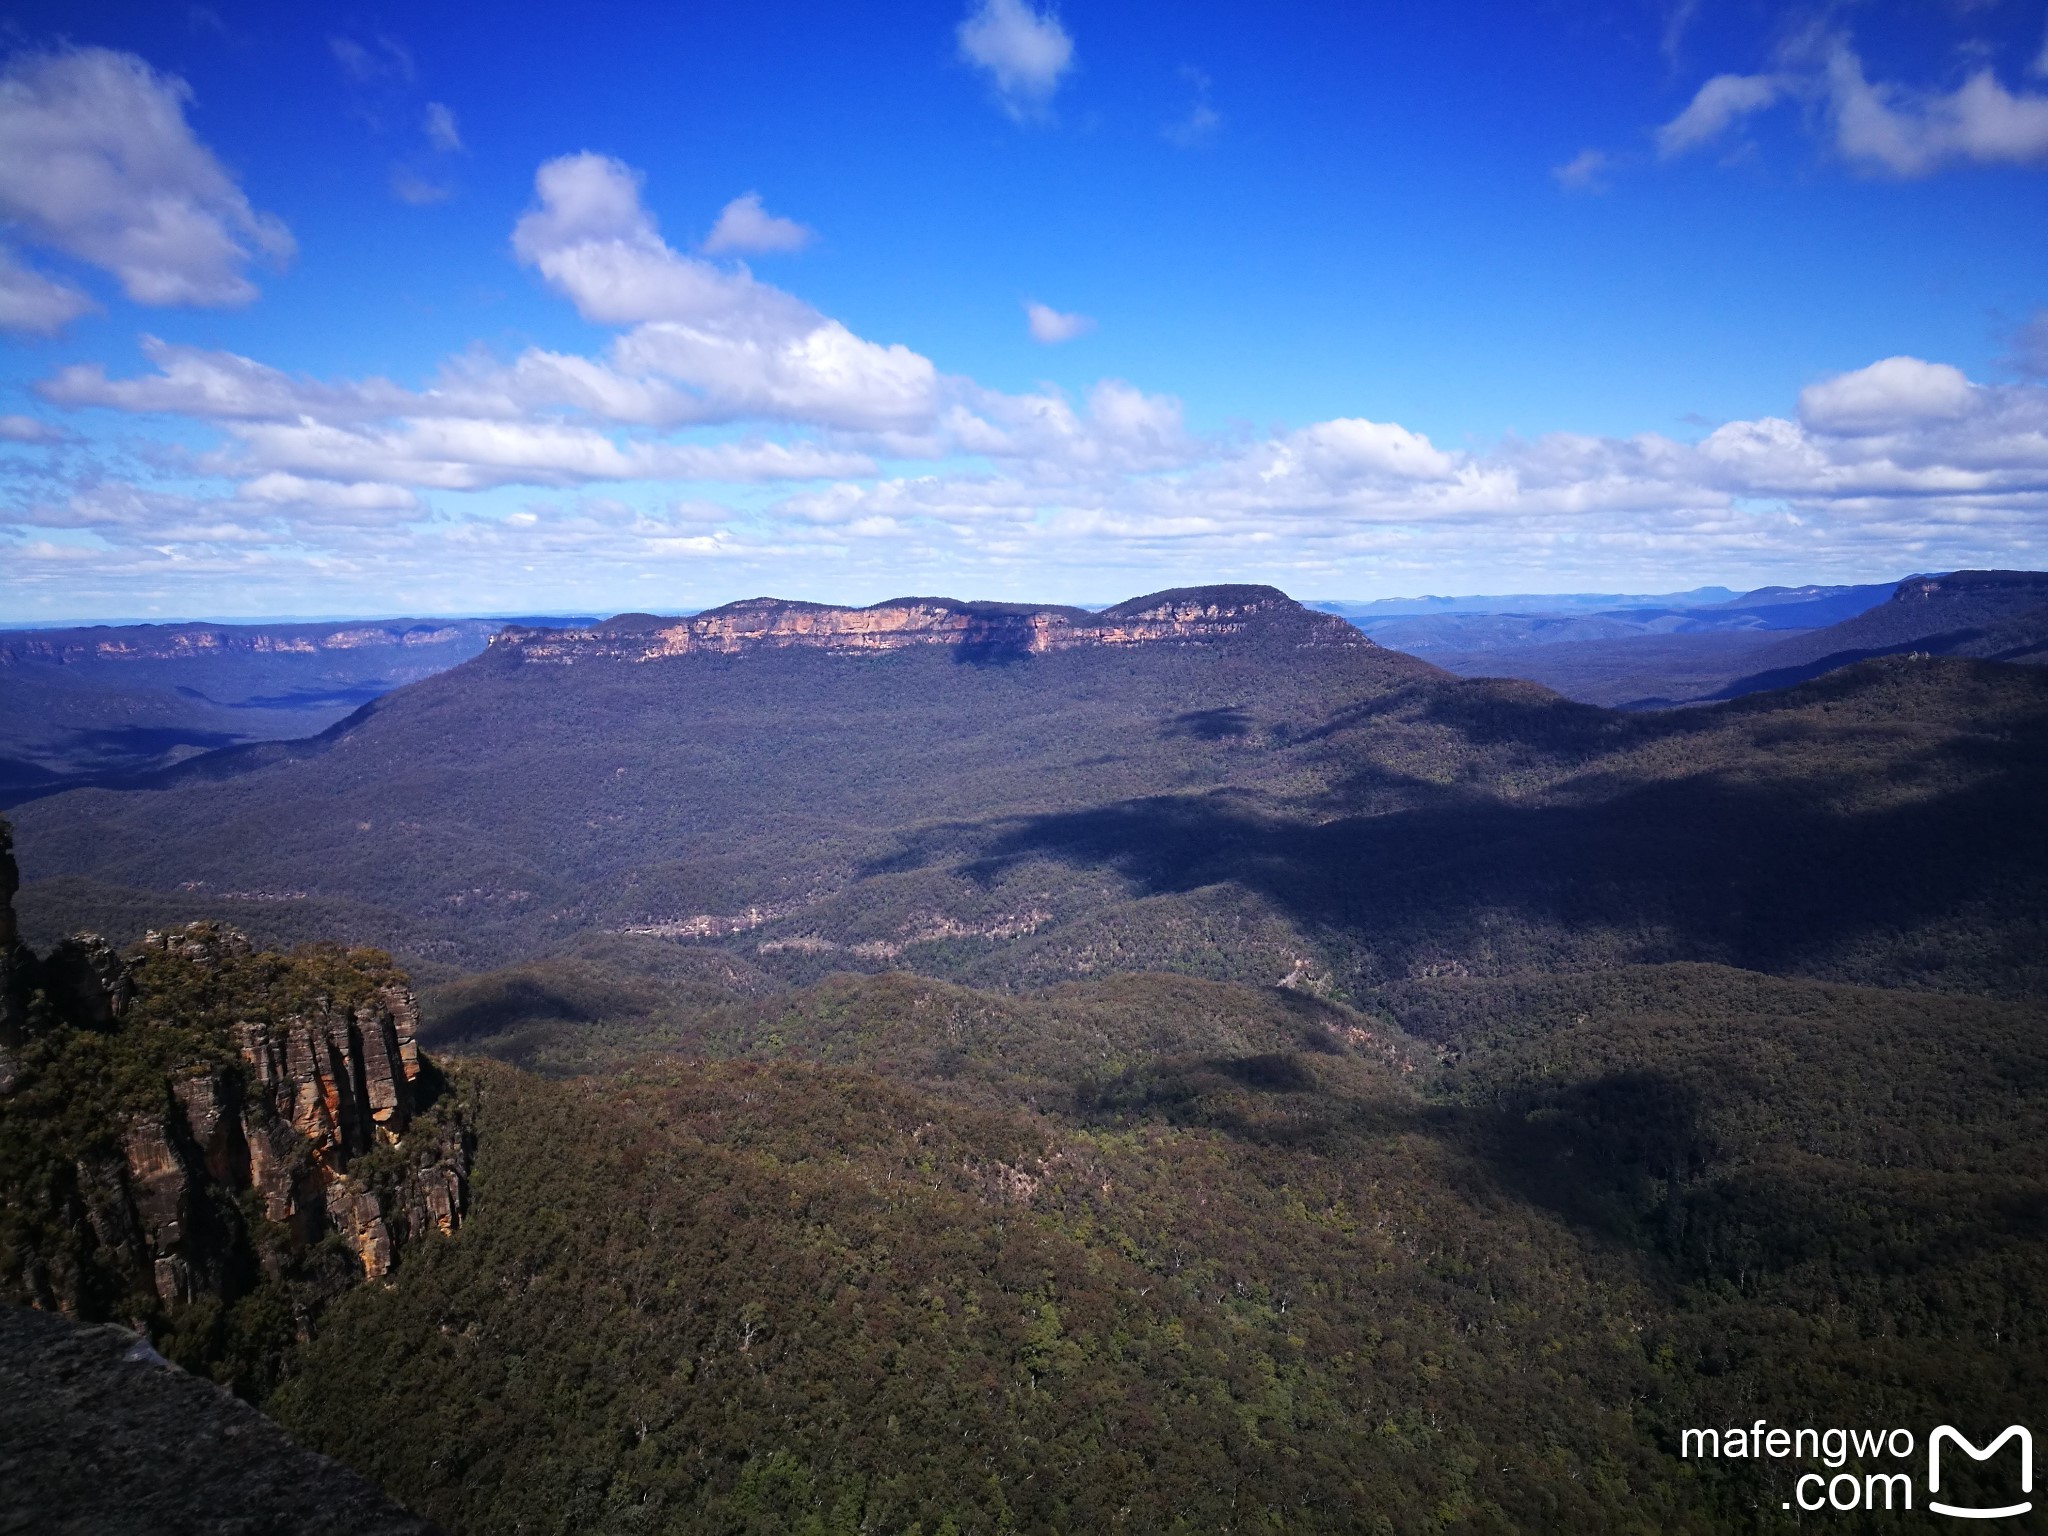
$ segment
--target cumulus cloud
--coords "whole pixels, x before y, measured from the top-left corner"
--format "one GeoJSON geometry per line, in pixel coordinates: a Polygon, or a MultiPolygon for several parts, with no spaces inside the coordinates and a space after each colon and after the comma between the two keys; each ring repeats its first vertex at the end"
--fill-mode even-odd
{"type": "MultiPolygon", "coordinates": [[[[982,412],[991,436],[976,444],[960,429],[955,441],[985,454],[992,469],[841,483],[788,496],[774,514],[833,529],[887,525],[899,547],[914,547],[920,530],[946,530],[993,565],[1035,571],[1060,563],[1206,574],[1257,569],[1286,584],[1289,572],[1387,571],[1389,561],[1440,574],[1449,567],[1502,570],[1501,551],[1556,573],[1579,561],[1606,568],[1643,559],[1674,575],[1722,559],[1796,574],[1826,563],[1929,568],[2028,561],[2048,538],[2048,389],[1975,385],[1943,364],[1893,359],[1813,385],[1801,400],[1800,418],[1729,422],[1695,445],[1648,432],[1625,440],[1561,432],[1480,451],[1445,449],[1398,423],[1341,418],[1249,443],[1190,442],[1167,401],[1100,390],[1086,421],[1053,397],[982,412]],[[1168,446],[1148,457],[1116,451],[1110,429],[1127,410],[1161,429],[1168,446]]],[[[962,542],[949,564],[969,558],[962,542]]]]}
{"type": "Polygon", "coordinates": [[[1601,192],[1607,189],[1607,178],[1612,166],[1612,159],[1607,153],[1595,148],[1586,148],[1569,161],[1554,167],[1551,174],[1561,188],[1569,192],[1601,192]]]}
{"type": "Polygon", "coordinates": [[[1687,107],[1675,118],[1658,129],[1656,136],[1659,154],[1667,159],[1694,150],[1714,141],[1739,120],[1774,105],[1785,94],[1786,82],[1773,75],[1722,74],[1714,77],[1701,86],[1687,107]]]}
{"type": "Polygon", "coordinates": [[[955,30],[961,57],[988,74],[1003,110],[1019,120],[1044,112],[1073,61],[1073,42],[1051,8],[1041,12],[1025,0],[979,0],[955,30]]]}
{"type": "MultiPolygon", "coordinates": [[[[259,261],[284,262],[295,252],[292,237],[279,219],[257,211],[184,118],[190,88],[132,55],[97,48],[18,55],[0,73],[0,212],[30,239],[112,273],[132,301],[153,305],[237,306],[257,297],[245,269],[259,261]]],[[[52,299],[44,293],[39,313],[48,315],[52,299]]]]}
{"type": "Polygon", "coordinates": [[[74,319],[97,308],[90,297],[79,290],[38,273],[20,262],[12,252],[0,245],[0,329],[30,335],[53,335],[74,319]]]}
{"type": "MultiPolygon", "coordinates": [[[[1807,579],[1821,567],[1919,568],[2038,563],[2048,542],[2048,387],[1975,382],[1949,364],[1902,355],[1810,383],[1789,414],[1724,423],[1699,441],[1564,433],[1452,448],[1397,421],[1348,416],[1264,434],[1191,432],[1179,400],[1110,378],[1088,390],[1009,393],[943,374],[914,352],[876,345],[753,275],[669,247],[626,166],[585,154],[544,164],[514,248],[550,287],[612,333],[592,355],[531,347],[506,360],[479,349],[452,358],[425,382],[311,379],[232,352],[143,339],[144,370],[122,378],[93,363],[60,367],[38,387],[47,403],[207,424],[216,440],[167,454],[177,494],[112,479],[34,498],[29,477],[0,496],[9,560],[0,582],[73,581],[80,548],[97,551],[96,580],[197,579],[191,573],[357,572],[387,607],[404,572],[425,570],[493,592],[507,561],[534,562],[528,585],[473,604],[561,601],[583,574],[712,559],[731,581],[766,588],[791,571],[864,572],[884,590],[961,583],[1043,597],[1061,567],[1100,592],[1101,572],[1130,568],[1134,587],[1229,576],[1329,592],[1359,573],[1502,573],[1652,570],[1677,579],[1706,565],[1807,579]],[[562,498],[504,514],[516,486],[562,498]]],[[[0,441],[48,440],[7,419],[0,441]]]]}
{"type": "Polygon", "coordinates": [[[803,249],[814,237],[814,232],[797,221],[768,213],[758,192],[751,191],[727,203],[701,247],[708,254],[739,253],[781,253],[803,249]]]}
{"type": "Polygon", "coordinates": [[[1988,67],[1974,74],[1952,93],[1920,93],[1867,80],[1857,54],[1840,44],[1828,55],[1827,76],[1838,149],[1848,160],[1901,177],[1924,176],[1953,161],[2021,163],[2048,163],[2048,96],[2008,92],[1988,67]]]}
{"type": "Polygon", "coordinates": [[[203,461],[202,467],[224,476],[274,472],[352,484],[368,481],[430,489],[465,491],[508,485],[570,486],[601,481],[701,480],[731,482],[833,477],[873,472],[873,461],[863,454],[810,445],[769,442],[682,444],[619,439],[595,428],[563,422],[422,418],[391,426],[350,427],[306,421],[244,423],[231,429],[235,444],[203,461]]]}
{"type": "Polygon", "coordinates": [[[672,382],[701,402],[705,419],[770,415],[850,428],[911,427],[925,422],[934,408],[938,377],[930,361],[902,346],[868,342],[781,289],[671,249],[640,200],[638,176],[618,161],[586,152],[546,162],[536,176],[537,204],[514,227],[514,252],[595,323],[634,327],[612,347],[613,365],[628,374],[672,382]]]}
{"type": "Polygon", "coordinates": [[[1803,424],[1820,432],[1852,436],[1894,431],[1928,422],[1955,420],[1972,414],[1977,390],[1958,368],[1899,355],[1806,387],[1799,396],[1799,416],[1803,424]]]}
{"type": "Polygon", "coordinates": [[[651,321],[795,327],[811,312],[801,302],[746,275],[677,253],[661,238],[655,219],[640,203],[640,177],[623,163],[602,155],[585,153],[550,159],[536,173],[537,205],[520,218],[513,231],[513,250],[521,261],[534,267],[590,321],[615,326],[651,321]]]}
{"type": "Polygon", "coordinates": [[[1056,344],[1072,340],[1093,330],[1096,322],[1091,318],[1078,313],[1063,313],[1037,301],[1027,301],[1025,305],[1028,329],[1033,339],[1043,344],[1056,344]]]}

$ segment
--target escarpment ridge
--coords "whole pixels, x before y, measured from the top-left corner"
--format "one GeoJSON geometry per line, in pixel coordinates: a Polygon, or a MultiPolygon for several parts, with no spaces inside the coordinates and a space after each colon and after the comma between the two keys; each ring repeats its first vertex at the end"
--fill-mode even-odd
{"type": "MultiPolygon", "coordinates": [[[[288,954],[260,952],[233,927],[196,923],[150,935],[124,955],[96,935],[75,935],[40,956],[15,942],[0,957],[0,1298],[89,1321],[124,1322],[151,1332],[172,1356],[196,1368],[224,1367],[242,1385],[289,1341],[258,1336],[279,1325],[298,1335],[323,1303],[358,1281],[385,1277],[407,1243],[456,1228],[464,1211],[473,1138],[454,1098],[414,1042],[419,1014],[405,979],[377,952],[314,944],[288,954]]],[[[0,822],[0,938],[7,937],[14,872],[6,823],[0,822]]]]}
{"type": "Polygon", "coordinates": [[[497,627],[489,621],[476,619],[430,620],[403,619],[336,624],[150,624],[0,631],[0,667],[63,666],[96,663],[136,663],[270,657],[316,658],[323,654],[391,650],[417,652],[443,647],[475,648],[497,627]]]}
{"type": "Polygon", "coordinates": [[[1256,639],[1297,647],[1372,649],[1374,644],[1343,620],[1305,608],[1274,587],[1252,585],[1217,585],[1161,591],[1100,610],[907,596],[855,609],[765,597],[742,600],[683,619],[627,613],[585,629],[506,628],[493,638],[492,650],[530,662],[559,664],[598,658],[646,661],[696,654],[731,655],[757,649],[807,648],[838,654],[860,654],[936,645],[995,656],[1026,656],[1079,648],[1256,639]]]}

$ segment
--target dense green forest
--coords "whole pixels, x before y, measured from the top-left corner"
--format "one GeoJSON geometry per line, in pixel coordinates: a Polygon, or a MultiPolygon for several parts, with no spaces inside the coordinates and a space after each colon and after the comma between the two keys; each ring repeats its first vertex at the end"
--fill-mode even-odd
{"type": "MultiPolygon", "coordinates": [[[[2048,1044],[2039,1007],[1777,979],[1683,964],[1567,978],[1406,982],[1361,1011],[1289,991],[1141,975],[1002,996],[896,973],[705,1003],[706,978],[643,977],[604,998],[557,974],[555,998],[593,1010],[583,1077],[551,1080],[474,1062],[483,1150],[473,1222],[411,1269],[400,1288],[350,1296],[272,1406],[290,1427],[458,1529],[489,1530],[1546,1530],[1744,1530],[1790,1483],[1675,1456],[1679,1427],[1725,1423],[1912,1424],[2021,1418],[2042,1387],[2048,1044]]],[[[472,983],[445,998],[438,1027],[530,1055],[544,971],[472,983]]]]}
{"type": "MultiPolygon", "coordinates": [[[[0,1099],[6,1188],[56,1191],[195,1062],[239,1072],[225,1029],[397,996],[399,970],[421,985],[417,1039],[446,1070],[432,1092],[474,1153],[461,1223],[423,1224],[389,1272],[322,1270],[332,1236],[280,1248],[248,1202],[219,1207],[242,1268],[214,1301],[156,1305],[118,1265],[91,1305],[128,1295],[169,1348],[450,1531],[751,1533],[1757,1531],[1779,1519],[1806,1464],[1680,1456],[1683,1429],[1742,1425],[1989,1430],[2026,1419],[2048,1383],[2048,671],[1966,659],[1880,656],[1776,692],[1655,716],[1600,711],[1519,683],[1464,681],[1368,645],[1302,646],[1296,624],[1207,643],[1014,654],[771,652],[530,664],[505,647],[381,701],[328,736],[173,773],[148,790],[74,792],[22,808],[24,931],[42,946],[70,927],[232,920],[258,941],[209,971],[133,950],[139,1012],[27,1031],[25,1086],[0,1099]]],[[[12,1196],[1,1280],[23,1301],[32,1262],[94,1240],[61,1200],[12,1196]]],[[[1845,1531],[1931,1529],[1920,1511],[1826,1516],[1845,1531]]],[[[370,1181],[437,1167],[433,1149],[362,1159],[370,1181]]],[[[1996,1492],[1973,1465],[1943,1486],[1996,1492]]]]}

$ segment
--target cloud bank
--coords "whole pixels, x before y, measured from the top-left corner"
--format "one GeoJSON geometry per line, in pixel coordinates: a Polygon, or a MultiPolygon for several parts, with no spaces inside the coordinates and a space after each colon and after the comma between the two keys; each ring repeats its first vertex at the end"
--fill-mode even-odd
{"type": "MultiPolygon", "coordinates": [[[[1178,400],[1110,378],[1077,395],[1049,386],[1011,393],[948,373],[906,346],[867,339],[750,272],[669,246],[630,167],[589,152],[546,161],[510,240],[517,261],[610,337],[593,352],[460,353],[424,382],[308,378],[236,352],[143,339],[143,369],[118,377],[96,363],[56,368],[37,388],[48,410],[114,412],[143,433],[163,422],[170,441],[117,470],[62,428],[28,417],[6,419],[0,526],[8,593],[60,590],[76,603],[107,592],[238,589],[305,612],[351,606],[513,607],[718,601],[741,587],[840,597],[930,588],[1079,599],[1188,580],[1267,579],[1309,595],[1549,581],[1810,578],[1818,569],[1875,575],[1978,564],[2040,564],[2048,538],[2048,386],[1976,381],[1945,362],[1900,356],[1806,384],[1788,413],[1726,422],[1697,438],[1560,434],[1451,447],[1397,421],[1346,417],[1265,432],[1191,430],[1178,400]]],[[[1084,319],[1036,305],[1026,315],[1042,341],[1077,335],[1084,319]]]]}

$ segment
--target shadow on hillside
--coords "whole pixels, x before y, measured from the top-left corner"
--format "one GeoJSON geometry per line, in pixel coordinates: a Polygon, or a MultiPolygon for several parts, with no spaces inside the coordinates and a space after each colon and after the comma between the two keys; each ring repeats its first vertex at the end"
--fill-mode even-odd
{"type": "Polygon", "coordinates": [[[1208,709],[1189,711],[1170,717],[1161,728],[1161,735],[1169,738],[1182,737],[1208,741],[1236,740],[1250,736],[1255,728],[1244,706],[1233,705],[1208,709]]]}
{"type": "MultiPolygon", "coordinates": [[[[1432,960],[1463,956],[1491,969],[1705,959],[1771,971],[1860,942],[1884,945],[1919,924],[1991,904],[2008,921],[2048,909],[2048,803],[2037,772],[2018,772],[1860,816],[1837,811],[1817,785],[1762,785],[1713,776],[1656,782],[1589,804],[1518,805],[1460,795],[1438,804],[1316,823],[1268,814],[1235,796],[1163,797],[1034,818],[989,831],[980,855],[961,872],[987,879],[1034,857],[1113,869],[1147,896],[1234,882],[1272,902],[1306,930],[1351,947],[1369,946],[1389,974],[1405,974],[1432,960]]],[[[898,855],[898,868],[967,839],[956,827],[898,855]]],[[[1987,946],[1999,937],[1976,923],[1987,946]]]]}
{"type": "Polygon", "coordinates": [[[1984,635],[1987,629],[1978,626],[1883,646],[1835,652],[1813,661],[1738,677],[1705,698],[1711,701],[1728,700],[1759,692],[1781,690],[1867,660],[1918,653],[1944,655],[1984,635]]]}
{"type": "Polygon", "coordinates": [[[1585,1082],[1524,1087],[1492,1106],[1428,1102],[1399,1093],[1352,1094],[1324,1082],[1308,1053],[1280,1052],[1241,1057],[1157,1059],[1106,1080],[1077,1083],[1073,1110],[1083,1121],[1124,1126],[1148,1120],[1213,1131],[1235,1140],[1292,1153],[1344,1160],[1375,1144],[1422,1136],[1460,1159],[1472,1192],[1539,1207],[1601,1239],[1637,1248],[1667,1241],[1675,1192],[1710,1177],[1721,1152],[1706,1127],[1707,1109],[1696,1087],[1666,1073],[1636,1069],[1613,1072],[1585,1082]]]}
{"type": "Polygon", "coordinates": [[[98,770],[151,764],[178,748],[208,751],[239,744],[245,739],[236,733],[176,727],[123,726],[74,730],[63,743],[64,754],[81,764],[98,770]]]}
{"type": "Polygon", "coordinates": [[[450,1005],[430,1010],[418,1034],[422,1044],[436,1048],[502,1033],[510,1027],[547,1023],[589,1023],[600,1015],[586,999],[526,975],[489,977],[450,988],[461,996],[450,1005]]]}

